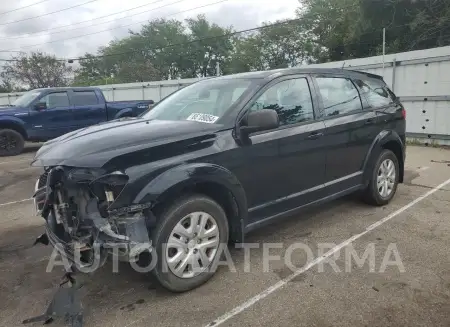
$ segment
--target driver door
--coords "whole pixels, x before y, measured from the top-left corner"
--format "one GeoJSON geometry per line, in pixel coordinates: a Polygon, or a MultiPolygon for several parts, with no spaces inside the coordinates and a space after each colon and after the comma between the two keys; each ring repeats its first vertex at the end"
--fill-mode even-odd
{"type": "Polygon", "coordinates": [[[61,91],[49,93],[36,100],[35,104],[38,103],[46,103],[46,109],[37,109],[33,107],[30,114],[31,127],[34,131],[34,134],[39,136],[39,139],[46,140],[58,137],[73,130],[72,107],[69,100],[69,97],[66,91],[61,91]]]}
{"type": "Polygon", "coordinates": [[[280,125],[277,129],[260,132],[250,135],[251,144],[241,147],[242,156],[246,156],[246,172],[242,171],[239,177],[248,196],[249,214],[249,225],[256,224],[261,220],[269,217],[274,218],[278,214],[296,208],[314,201],[321,197],[322,188],[325,178],[326,149],[322,141],[325,125],[323,121],[315,119],[316,115],[315,108],[319,108],[316,99],[311,92],[313,88],[311,79],[306,76],[286,76],[275,80],[265,87],[253,103],[249,110],[272,109],[278,112],[280,125]]]}

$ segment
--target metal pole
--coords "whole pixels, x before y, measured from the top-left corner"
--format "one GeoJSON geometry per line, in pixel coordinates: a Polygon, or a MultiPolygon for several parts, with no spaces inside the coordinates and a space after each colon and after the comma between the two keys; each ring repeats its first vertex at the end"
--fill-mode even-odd
{"type": "Polygon", "coordinates": [[[385,53],[386,37],[386,30],[387,29],[383,28],[383,73],[382,73],[384,78],[385,64],[385,53]]]}
{"type": "Polygon", "coordinates": [[[216,76],[219,76],[220,74],[220,63],[218,62],[216,62],[216,76]]]}
{"type": "Polygon", "coordinates": [[[396,67],[397,65],[396,60],[394,57],[392,64],[393,69],[392,74],[392,84],[391,89],[394,93],[395,88],[396,74],[396,67]]]}

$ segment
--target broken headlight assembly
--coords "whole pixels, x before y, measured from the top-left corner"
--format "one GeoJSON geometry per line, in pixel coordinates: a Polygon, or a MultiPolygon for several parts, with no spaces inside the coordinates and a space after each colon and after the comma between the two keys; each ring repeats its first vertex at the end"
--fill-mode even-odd
{"type": "Polygon", "coordinates": [[[120,259],[127,261],[135,261],[142,252],[151,250],[144,210],[151,205],[145,205],[131,206],[110,211],[109,208],[120,195],[130,178],[122,171],[107,172],[103,169],[77,168],[58,166],[47,169],[36,184],[35,202],[38,212],[46,221],[46,233],[50,242],[62,253],[66,255],[72,262],[86,266],[91,266],[98,256],[104,263],[107,253],[118,253],[120,259]],[[75,251],[81,252],[81,262],[75,262],[75,251]],[[118,248],[119,252],[113,252],[113,248],[118,248]],[[97,248],[101,252],[95,253],[97,248]]]}

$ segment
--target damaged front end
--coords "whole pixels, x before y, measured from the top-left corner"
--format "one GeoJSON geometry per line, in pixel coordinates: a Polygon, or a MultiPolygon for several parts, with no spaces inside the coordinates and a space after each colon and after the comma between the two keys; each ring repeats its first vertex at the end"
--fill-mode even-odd
{"type": "Polygon", "coordinates": [[[118,209],[110,210],[111,206],[120,195],[128,181],[128,177],[124,172],[118,171],[107,173],[101,169],[75,168],[63,166],[47,168],[36,184],[34,198],[37,213],[45,219],[46,235],[41,236],[40,242],[45,244],[49,242],[66,258],[74,265],[76,270],[93,272],[104,264],[109,254],[117,255],[119,260],[132,262],[137,260],[140,254],[147,251],[151,251],[151,243],[148,232],[145,212],[151,204],[137,205],[118,209]]]}
{"type": "Polygon", "coordinates": [[[52,322],[54,318],[62,317],[74,327],[81,327],[83,323],[83,306],[80,299],[80,290],[84,283],[74,276],[78,273],[92,273],[103,265],[110,254],[122,261],[135,262],[143,252],[151,252],[151,243],[148,232],[146,215],[150,215],[150,204],[138,204],[111,210],[111,207],[122,192],[129,179],[125,173],[118,171],[107,173],[101,169],[76,168],[64,166],[54,166],[46,169],[36,183],[34,198],[37,214],[42,216],[45,220],[45,233],[36,239],[35,243],[52,244],[61,255],[65,264],[66,272],[63,276],[63,280],[44,314],[39,316],[24,320],[24,324],[41,321],[45,324],[52,322]]]}

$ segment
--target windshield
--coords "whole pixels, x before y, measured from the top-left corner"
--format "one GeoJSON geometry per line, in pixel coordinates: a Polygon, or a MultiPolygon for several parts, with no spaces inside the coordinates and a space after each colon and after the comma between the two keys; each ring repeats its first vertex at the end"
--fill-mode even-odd
{"type": "Polygon", "coordinates": [[[180,90],[167,97],[148,112],[141,116],[146,119],[175,120],[192,120],[207,123],[214,123],[225,115],[225,114],[238,99],[250,86],[253,80],[247,79],[212,79],[195,83],[180,90]]]}
{"type": "Polygon", "coordinates": [[[12,106],[23,107],[28,107],[32,101],[36,99],[40,94],[40,92],[34,91],[28,91],[15,100],[12,104],[12,106]]]}

